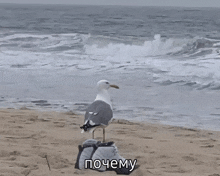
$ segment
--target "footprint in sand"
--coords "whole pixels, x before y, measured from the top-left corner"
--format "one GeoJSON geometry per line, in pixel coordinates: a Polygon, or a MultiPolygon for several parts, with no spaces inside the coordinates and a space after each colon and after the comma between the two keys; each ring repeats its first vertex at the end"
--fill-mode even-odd
{"type": "Polygon", "coordinates": [[[182,158],[186,161],[195,161],[196,159],[190,156],[183,156],[182,158]]]}
{"type": "Polygon", "coordinates": [[[11,154],[9,155],[13,155],[17,156],[21,154],[19,151],[14,151],[9,153],[11,154]]]}
{"type": "Polygon", "coordinates": [[[60,169],[62,168],[73,167],[71,166],[75,164],[71,163],[68,159],[63,158],[59,155],[53,156],[48,155],[45,153],[41,153],[41,152],[37,155],[39,156],[46,159],[47,156],[47,160],[52,170],[53,169],[60,169]]]}
{"type": "Polygon", "coordinates": [[[52,122],[55,124],[55,127],[61,127],[61,128],[65,126],[65,122],[56,121],[52,122]]]}

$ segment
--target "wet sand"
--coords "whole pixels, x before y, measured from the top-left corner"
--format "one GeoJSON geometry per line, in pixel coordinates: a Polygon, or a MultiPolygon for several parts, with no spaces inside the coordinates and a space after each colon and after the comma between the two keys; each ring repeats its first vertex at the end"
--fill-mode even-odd
{"type": "MultiPolygon", "coordinates": [[[[75,114],[72,112],[42,112],[24,108],[19,110],[13,109],[0,109],[0,176],[15,176],[19,175],[30,176],[43,176],[54,175],[52,176],[69,175],[116,175],[115,171],[99,172],[92,170],[81,170],[75,169],[75,164],[78,151],[78,145],[82,143],[93,136],[89,133],[81,133],[79,126],[83,124],[83,116],[75,114]],[[51,171],[48,166],[47,161],[48,159],[51,171]]],[[[136,176],[151,176],[155,175],[170,176],[219,176],[220,170],[220,132],[200,130],[146,123],[135,122],[131,122],[124,120],[114,120],[106,129],[106,137],[107,141],[114,141],[119,150],[119,154],[128,159],[137,159],[137,164],[141,166],[130,174],[136,176]]],[[[102,140],[102,130],[98,130],[95,134],[97,140],[102,140]]]]}

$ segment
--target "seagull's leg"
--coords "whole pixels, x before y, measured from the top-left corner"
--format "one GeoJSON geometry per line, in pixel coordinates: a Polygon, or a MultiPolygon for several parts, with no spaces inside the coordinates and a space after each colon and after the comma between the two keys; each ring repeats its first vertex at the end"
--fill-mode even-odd
{"type": "Polygon", "coordinates": [[[105,142],[105,128],[103,128],[103,142],[105,142]]]}
{"type": "Polygon", "coordinates": [[[92,133],[92,137],[94,140],[94,133],[96,129],[95,127],[92,133]]]}
{"type": "Polygon", "coordinates": [[[94,138],[94,131],[96,130],[93,130],[92,135],[93,140],[94,138]]]}

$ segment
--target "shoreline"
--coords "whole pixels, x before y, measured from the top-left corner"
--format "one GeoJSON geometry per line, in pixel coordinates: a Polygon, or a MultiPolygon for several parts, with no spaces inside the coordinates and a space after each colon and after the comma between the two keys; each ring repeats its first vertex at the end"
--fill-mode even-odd
{"type": "MultiPolygon", "coordinates": [[[[92,135],[88,133],[81,134],[79,126],[83,124],[84,119],[83,115],[78,115],[73,112],[61,112],[33,110],[25,108],[19,109],[5,109],[0,109],[0,137],[1,141],[0,160],[0,173],[4,175],[14,176],[15,175],[76,175],[116,175],[115,171],[108,171],[103,173],[91,170],[79,170],[74,168],[78,151],[78,145],[81,145],[86,139],[90,139],[92,135]],[[45,155],[50,163],[51,171],[48,168],[45,155]]],[[[114,141],[120,155],[127,159],[137,159],[137,163],[140,167],[132,172],[130,175],[168,175],[166,176],[192,175],[211,176],[220,173],[220,131],[203,130],[191,128],[177,127],[173,126],[129,121],[120,119],[115,119],[106,129],[106,141],[114,141]]],[[[97,140],[102,140],[102,131],[97,129],[95,136],[97,140]]]]}

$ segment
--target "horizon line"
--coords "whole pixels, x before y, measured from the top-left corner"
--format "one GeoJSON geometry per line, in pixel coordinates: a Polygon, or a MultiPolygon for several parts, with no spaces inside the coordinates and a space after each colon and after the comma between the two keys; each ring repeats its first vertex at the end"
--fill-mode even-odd
{"type": "Polygon", "coordinates": [[[220,8],[220,6],[185,6],[169,5],[134,5],[118,4],[105,4],[107,5],[99,4],[87,4],[71,3],[64,3],[66,4],[58,3],[26,3],[4,2],[0,2],[0,4],[4,4],[13,5],[11,4],[20,5],[65,5],[86,6],[116,6],[133,7],[171,7],[176,8],[174,7],[179,8],[220,8]]]}

